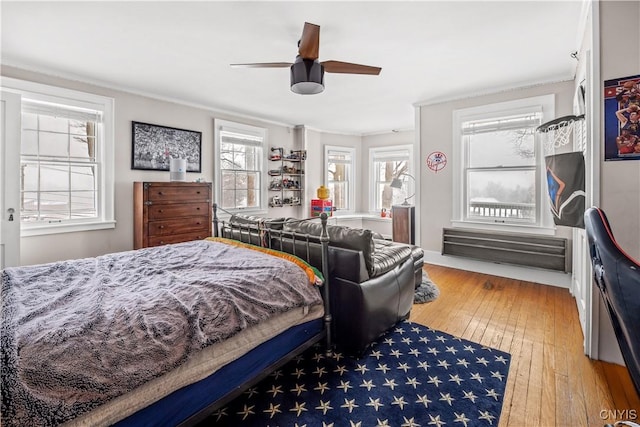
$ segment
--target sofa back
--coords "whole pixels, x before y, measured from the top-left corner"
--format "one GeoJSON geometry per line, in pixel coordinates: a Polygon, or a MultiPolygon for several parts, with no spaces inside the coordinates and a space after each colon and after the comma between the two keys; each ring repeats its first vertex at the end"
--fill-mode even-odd
{"type": "MultiPolygon", "coordinates": [[[[271,248],[295,255],[305,260],[315,267],[321,270],[321,246],[319,237],[323,226],[318,222],[302,221],[295,219],[275,218],[264,218],[238,214],[232,216],[228,222],[222,222],[221,236],[265,247],[271,248]]],[[[329,246],[329,272],[332,277],[339,277],[356,283],[360,283],[369,279],[374,269],[373,264],[373,257],[374,245],[371,231],[339,226],[327,226],[327,230],[330,239],[329,246]]]]}
{"type": "MultiPolygon", "coordinates": [[[[370,276],[374,274],[374,263],[373,256],[375,248],[371,230],[365,229],[357,229],[344,226],[327,225],[327,231],[329,238],[329,246],[336,247],[361,252],[366,270],[370,276]]],[[[288,220],[283,224],[283,231],[308,235],[317,237],[319,243],[319,237],[322,231],[322,225],[316,222],[288,220]]]]}

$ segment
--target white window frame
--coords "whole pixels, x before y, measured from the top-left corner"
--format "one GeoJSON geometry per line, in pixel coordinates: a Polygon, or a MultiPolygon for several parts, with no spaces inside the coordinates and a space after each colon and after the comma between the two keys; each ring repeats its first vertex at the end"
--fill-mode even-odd
{"type": "Polygon", "coordinates": [[[65,220],[49,223],[21,222],[21,237],[96,230],[115,228],[114,200],[115,194],[115,175],[114,171],[115,159],[114,126],[114,99],[106,97],[79,91],[10,78],[3,77],[1,83],[3,90],[20,94],[21,98],[55,104],[65,105],[74,108],[102,111],[102,124],[97,128],[96,160],[98,164],[97,173],[97,218],[65,220]]]}
{"type": "Polygon", "coordinates": [[[545,95],[457,110],[453,111],[453,195],[452,218],[451,222],[453,227],[460,227],[518,232],[551,235],[555,234],[555,228],[549,208],[544,169],[544,152],[539,138],[535,138],[536,162],[536,217],[538,221],[534,224],[498,223],[467,218],[465,210],[466,185],[465,180],[466,175],[465,171],[468,160],[466,151],[462,126],[465,122],[510,116],[539,110],[542,114],[541,124],[551,120],[555,117],[555,94],[545,95]]]}
{"type": "MultiPolygon", "coordinates": [[[[379,214],[381,208],[378,204],[378,192],[376,186],[376,178],[375,161],[394,160],[402,160],[406,159],[408,167],[406,173],[415,178],[413,170],[414,166],[413,157],[413,145],[398,145],[389,147],[376,147],[369,150],[370,187],[369,188],[369,212],[379,214]]],[[[415,181],[410,178],[407,181],[407,195],[415,194],[415,181]]]]}
{"type": "Polygon", "coordinates": [[[354,213],[356,209],[355,205],[356,177],[357,176],[356,169],[357,164],[356,159],[356,149],[352,147],[341,146],[325,145],[324,150],[324,182],[327,186],[329,182],[329,174],[328,170],[329,156],[330,152],[339,152],[348,153],[351,158],[351,168],[349,168],[350,172],[348,176],[348,187],[349,195],[347,199],[348,207],[343,209],[337,209],[336,212],[341,214],[354,213]]]}
{"type": "Polygon", "coordinates": [[[259,159],[260,182],[260,203],[258,207],[236,208],[223,208],[229,212],[238,213],[266,214],[268,194],[267,187],[267,172],[266,168],[267,162],[268,130],[265,128],[224,120],[216,120],[215,127],[215,141],[214,164],[217,165],[215,175],[215,201],[222,208],[222,178],[221,145],[221,134],[223,130],[230,132],[249,135],[250,136],[262,138],[261,150],[262,154],[259,159]]]}

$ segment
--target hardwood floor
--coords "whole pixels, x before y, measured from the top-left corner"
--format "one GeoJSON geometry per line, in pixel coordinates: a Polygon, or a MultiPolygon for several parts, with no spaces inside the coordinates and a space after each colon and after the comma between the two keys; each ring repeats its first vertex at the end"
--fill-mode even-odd
{"type": "Polygon", "coordinates": [[[618,365],[589,359],[583,352],[583,338],[575,302],[567,289],[425,264],[425,269],[440,289],[440,297],[431,303],[414,305],[411,316],[412,321],[510,353],[512,357],[500,422],[499,426],[599,426],[621,420],[640,422],[640,398],[636,392],[626,368],[618,365]]]}

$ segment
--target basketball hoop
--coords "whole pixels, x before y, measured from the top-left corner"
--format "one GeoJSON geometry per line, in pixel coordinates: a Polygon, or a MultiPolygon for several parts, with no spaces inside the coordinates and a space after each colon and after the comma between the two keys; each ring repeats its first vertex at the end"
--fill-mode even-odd
{"type": "MultiPolygon", "coordinates": [[[[545,153],[554,153],[555,149],[566,145],[574,141],[574,133],[582,132],[582,126],[580,126],[585,117],[584,115],[569,115],[567,116],[563,116],[543,124],[536,128],[536,132],[542,140],[545,153]]],[[[581,141],[581,137],[576,140],[581,141]]]]}

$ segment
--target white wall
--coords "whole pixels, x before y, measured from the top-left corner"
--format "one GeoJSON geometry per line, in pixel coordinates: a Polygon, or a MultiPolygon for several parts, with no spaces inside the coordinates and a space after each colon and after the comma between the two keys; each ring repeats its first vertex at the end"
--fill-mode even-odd
{"type": "MultiPolygon", "coordinates": [[[[617,241],[630,254],[640,260],[640,160],[608,161],[603,160],[601,166],[601,208],[606,212],[617,241]]],[[[640,6],[640,2],[616,1],[600,2],[600,21],[601,65],[600,69],[602,81],[640,74],[640,6]]],[[[601,140],[605,139],[602,133],[601,140]]],[[[604,129],[604,121],[601,128],[604,129]]]]}
{"type": "MultiPolygon", "coordinates": [[[[616,240],[625,251],[636,259],[640,259],[640,160],[616,161],[605,162],[602,158],[600,174],[600,206],[606,213],[616,240]]],[[[640,25],[640,2],[614,1],[600,2],[600,75],[601,81],[640,74],[640,25]]],[[[624,364],[608,314],[602,303],[598,290],[594,286],[593,295],[599,301],[598,356],[601,360],[624,364]]],[[[600,90],[599,103],[603,105],[603,90],[600,90]]],[[[601,119],[601,129],[604,129],[604,121],[601,119]]],[[[604,131],[599,139],[604,140],[604,131]]]]}

